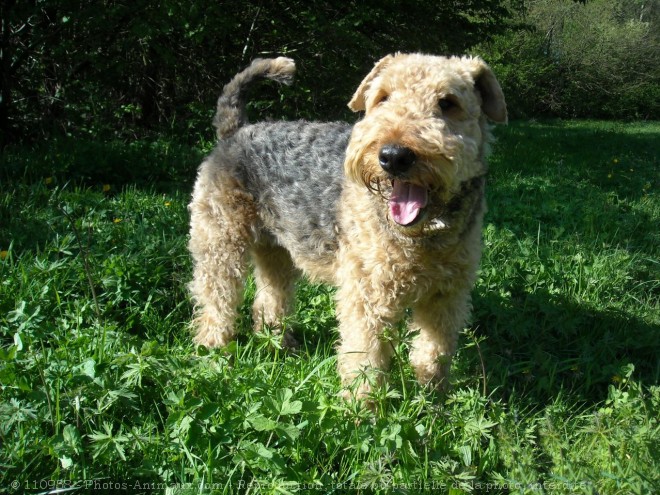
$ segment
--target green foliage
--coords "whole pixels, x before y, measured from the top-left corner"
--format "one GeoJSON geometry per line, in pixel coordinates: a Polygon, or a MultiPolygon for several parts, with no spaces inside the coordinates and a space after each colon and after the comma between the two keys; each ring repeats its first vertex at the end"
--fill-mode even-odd
{"type": "Polygon", "coordinates": [[[477,51],[482,54],[492,63],[504,88],[511,114],[515,116],[534,116],[591,117],[621,119],[643,118],[656,120],[660,114],[660,49],[659,11],[657,2],[594,0],[587,2],[569,2],[561,0],[534,0],[526,3],[526,10],[522,12],[510,31],[481,46],[477,51]]]}

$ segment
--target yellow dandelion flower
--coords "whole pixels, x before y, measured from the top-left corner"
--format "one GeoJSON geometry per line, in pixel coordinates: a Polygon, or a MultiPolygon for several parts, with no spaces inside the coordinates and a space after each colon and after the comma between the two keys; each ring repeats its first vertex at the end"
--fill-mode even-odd
{"type": "Polygon", "coordinates": [[[111,188],[112,187],[108,184],[104,184],[102,188],[103,192],[109,192],[111,188]]]}
{"type": "Polygon", "coordinates": [[[117,224],[122,222],[122,219],[120,218],[115,218],[113,221],[113,223],[117,224]]]}
{"type": "Polygon", "coordinates": [[[171,206],[171,202],[167,201],[164,203],[164,206],[169,207],[171,206]]]}
{"type": "Polygon", "coordinates": [[[0,251],[0,260],[4,260],[6,259],[8,255],[8,251],[7,250],[4,250],[0,251]]]}

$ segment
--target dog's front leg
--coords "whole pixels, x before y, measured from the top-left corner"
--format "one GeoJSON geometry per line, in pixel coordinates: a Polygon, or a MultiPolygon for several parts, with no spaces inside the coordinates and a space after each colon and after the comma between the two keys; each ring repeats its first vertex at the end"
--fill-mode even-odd
{"type": "Polygon", "coordinates": [[[460,292],[452,294],[437,294],[417,304],[413,309],[413,315],[410,330],[420,332],[413,340],[410,353],[410,361],[419,382],[424,385],[432,383],[444,389],[448,384],[451,361],[455,352],[459,333],[466,321],[469,310],[469,293],[460,292]]]}
{"type": "Polygon", "coordinates": [[[371,391],[373,387],[382,383],[384,375],[388,369],[392,355],[392,345],[383,336],[383,330],[391,323],[373,311],[373,306],[360,293],[358,279],[354,284],[342,285],[337,291],[337,315],[339,322],[340,342],[338,348],[338,371],[343,384],[347,389],[344,395],[347,399],[353,396],[363,401],[371,391]]]}

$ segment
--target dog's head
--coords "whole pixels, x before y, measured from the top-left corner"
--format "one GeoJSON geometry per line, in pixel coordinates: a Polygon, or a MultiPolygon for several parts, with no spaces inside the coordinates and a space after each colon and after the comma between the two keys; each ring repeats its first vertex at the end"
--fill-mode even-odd
{"type": "Polygon", "coordinates": [[[440,57],[417,54],[395,54],[381,59],[361,83],[349,104],[353,111],[365,111],[365,117],[355,125],[347,150],[345,166],[346,177],[386,196],[390,220],[402,230],[415,230],[430,218],[427,213],[438,209],[460,191],[463,183],[485,172],[484,156],[487,151],[489,136],[487,119],[500,123],[507,122],[507,113],[503,93],[492,71],[481,59],[474,57],[440,57]]]}

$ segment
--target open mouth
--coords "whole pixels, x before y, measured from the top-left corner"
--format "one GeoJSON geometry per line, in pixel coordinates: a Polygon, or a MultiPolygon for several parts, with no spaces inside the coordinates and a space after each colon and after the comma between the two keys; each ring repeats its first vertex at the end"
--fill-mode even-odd
{"type": "Polygon", "coordinates": [[[409,182],[393,179],[392,182],[392,192],[388,203],[389,205],[390,215],[394,222],[402,226],[411,226],[418,222],[423,216],[424,209],[428,203],[428,192],[426,188],[409,182]]]}

